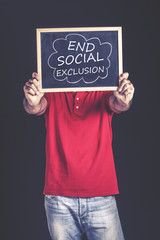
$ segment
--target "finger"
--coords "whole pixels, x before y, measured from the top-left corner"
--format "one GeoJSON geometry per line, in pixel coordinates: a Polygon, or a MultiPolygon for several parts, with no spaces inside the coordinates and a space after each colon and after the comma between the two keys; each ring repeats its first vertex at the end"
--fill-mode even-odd
{"type": "Polygon", "coordinates": [[[123,94],[127,99],[129,96],[130,101],[133,97],[133,93],[134,94],[133,88],[129,88],[125,90],[123,94]]]}
{"type": "MultiPolygon", "coordinates": [[[[25,85],[29,88],[30,88],[34,91],[35,95],[39,95],[39,92],[37,88],[33,82],[33,80],[30,81],[29,79],[28,83],[27,81],[25,85]]],[[[35,81],[36,81],[36,80],[35,79],[35,81]]]]}
{"type": "Polygon", "coordinates": [[[37,91],[41,92],[40,91],[40,83],[41,82],[37,81],[37,79],[33,78],[35,79],[30,79],[29,82],[33,84],[34,84],[35,88],[36,86],[37,91]]]}
{"type": "Polygon", "coordinates": [[[40,94],[39,90],[37,86],[37,80],[33,79],[35,80],[30,79],[28,82],[27,81],[25,85],[31,88],[32,88],[32,90],[36,93],[34,94],[38,95],[40,94]]]}
{"type": "Polygon", "coordinates": [[[128,79],[129,75],[129,73],[128,72],[124,72],[126,73],[122,73],[119,77],[119,79],[120,83],[123,79],[128,79]]]}
{"type": "Polygon", "coordinates": [[[119,88],[118,86],[118,91],[121,92],[122,92],[122,90],[126,84],[130,84],[130,81],[126,79],[123,79],[120,83],[119,88]]]}
{"type": "Polygon", "coordinates": [[[33,72],[32,75],[32,79],[34,79],[34,78],[38,81],[40,81],[40,76],[35,72],[33,72]]]}
{"type": "Polygon", "coordinates": [[[133,87],[133,86],[131,82],[127,82],[129,83],[124,84],[121,90],[121,94],[125,94],[123,93],[128,89],[132,89],[133,87]]]}
{"type": "Polygon", "coordinates": [[[27,85],[24,86],[24,91],[25,95],[29,95],[27,94],[34,96],[36,95],[33,89],[27,85]]]}

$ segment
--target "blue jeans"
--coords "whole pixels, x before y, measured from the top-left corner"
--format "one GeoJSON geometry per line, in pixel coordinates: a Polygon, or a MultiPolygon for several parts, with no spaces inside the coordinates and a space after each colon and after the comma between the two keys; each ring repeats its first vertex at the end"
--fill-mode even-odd
{"type": "Polygon", "coordinates": [[[52,240],[81,240],[84,232],[89,240],[124,240],[124,238],[119,218],[115,197],[113,196],[100,197],[86,198],[68,197],[58,196],[45,195],[45,206],[48,225],[49,230],[52,240]]]}

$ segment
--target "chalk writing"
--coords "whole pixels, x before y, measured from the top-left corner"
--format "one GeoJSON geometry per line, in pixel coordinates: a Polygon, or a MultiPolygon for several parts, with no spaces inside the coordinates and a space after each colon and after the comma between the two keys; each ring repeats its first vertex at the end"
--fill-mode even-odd
{"type": "Polygon", "coordinates": [[[81,34],[69,34],[64,38],[59,38],[54,41],[52,45],[54,51],[48,58],[48,63],[49,68],[53,69],[53,78],[59,81],[66,81],[70,83],[74,84],[80,81],[82,81],[87,84],[93,83],[100,79],[105,79],[108,75],[108,71],[111,66],[110,57],[112,53],[112,44],[108,42],[104,42],[102,43],[98,37],[94,37],[87,39],[81,34]]]}

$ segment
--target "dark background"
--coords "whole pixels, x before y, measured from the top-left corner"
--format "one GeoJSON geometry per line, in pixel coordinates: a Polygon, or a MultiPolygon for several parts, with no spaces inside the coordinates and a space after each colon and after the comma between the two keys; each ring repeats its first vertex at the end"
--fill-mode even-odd
{"type": "Polygon", "coordinates": [[[132,107],[128,112],[113,116],[113,146],[118,179],[119,183],[120,194],[117,199],[121,220],[126,240],[146,240],[159,238],[159,189],[159,119],[159,67],[159,12],[158,1],[133,0],[135,1],[114,0],[110,1],[104,0],[93,1],[89,0],[64,0],[26,1],[0,0],[0,54],[1,124],[1,132],[0,181],[1,202],[0,209],[1,222],[0,229],[0,239],[5,240],[44,240],[50,239],[48,232],[43,203],[43,195],[45,160],[45,129],[43,116],[37,117],[28,115],[24,112],[22,104],[24,83],[36,69],[36,38],[35,29],[42,27],[60,27],[123,26],[123,47],[124,71],[130,72],[130,79],[135,86],[136,91],[132,107]]]}

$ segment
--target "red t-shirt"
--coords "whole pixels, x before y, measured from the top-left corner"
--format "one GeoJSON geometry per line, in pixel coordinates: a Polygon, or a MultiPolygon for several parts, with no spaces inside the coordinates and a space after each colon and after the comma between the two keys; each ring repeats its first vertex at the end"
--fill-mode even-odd
{"type": "Polygon", "coordinates": [[[113,113],[109,108],[108,100],[112,92],[106,92],[101,91],[97,92],[84,92],[48,93],[44,94],[48,103],[48,107],[45,113],[46,135],[46,166],[45,181],[44,194],[77,197],[90,197],[112,195],[118,193],[118,188],[112,150],[112,136],[111,121],[113,113]]]}

